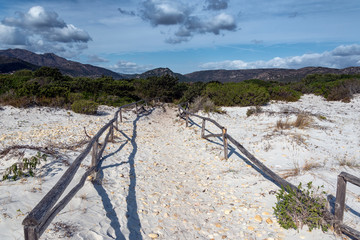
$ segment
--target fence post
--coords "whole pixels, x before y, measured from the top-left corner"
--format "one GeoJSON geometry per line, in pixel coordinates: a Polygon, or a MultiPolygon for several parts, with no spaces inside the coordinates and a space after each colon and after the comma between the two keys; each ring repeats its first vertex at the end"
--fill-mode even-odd
{"type": "Polygon", "coordinates": [[[188,127],[189,117],[189,116],[186,112],[186,127],[188,127]]]}
{"type": "Polygon", "coordinates": [[[120,119],[121,124],[122,122],[122,108],[120,108],[120,113],[119,111],[120,119]]]}
{"type": "Polygon", "coordinates": [[[37,240],[39,239],[38,232],[37,234],[36,227],[38,226],[29,225],[25,225],[24,228],[24,239],[27,240],[37,240]]]}
{"type": "Polygon", "coordinates": [[[335,212],[335,230],[336,232],[340,232],[340,227],[343,221],[344,212],[345,206],[346,186],[346,182],[345,178],[339,175],[337,179],[337,189],[336,193],[335,212]]]}
{"type": "Polygon", "coordinates": [[[201,138],[204,138],[205,130],[205,121],[207,120],[203,119],[202,120],[202,127],[201,134],[201,138]]]}
{"type": "Polygon", "coordinates": [[[222,129],[222,134],[224,149],[224,157],[227,161],[228,157],[228,144],[226,136],[227,132],[227,129],[225,128],[222,129]]]}
{"type": "Polygon", "coordinates": [[[98,147],[98,143],[96,140],[93,145],[92,152],[92,159],[91,166],[96,166],[97,164],[98,147]]]}
{"type": "Polygon", "coordinates": [[[110,140],[108,141],[113,142],[114,138],[114,128],[113,123],[110,127],[110,140]]]}

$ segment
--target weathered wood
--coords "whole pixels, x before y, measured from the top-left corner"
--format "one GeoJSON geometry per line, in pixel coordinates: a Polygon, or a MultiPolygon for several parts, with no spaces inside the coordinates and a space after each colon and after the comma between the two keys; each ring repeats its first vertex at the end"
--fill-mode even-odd
{"type": "Polygon", "coordinates": [[[120,113],[119,111],[120,119],[121,124],[122,122],[122,108],[120,108],[120,113]]]}
{"type": "Polygon", "coordinates": [[[27,240],[37,240],[39,239],[39,235],[37,231],[37,227],[36,225],[34,226],[26,225],[28,226],[24,226],[24,239],[27,240]]]}
{"type": "Polygon", "coordinates": [[[44,232],[51,222],[55,217],[71,200],[76,194],[83,186],[88,176],[92,174],[96,167],[94,166],[93,166],[84,173],[79,182],[76,186],[74,186],[72,190],[47,214],[42,224],[39,225],[39,236],[41,236],[43,232],[44,232]]]}
{"type": "Polygon", "coordinates": [[[201,119],[205,119],[205,120],[210,122],[214,124],[216,126],[221,129],[223,129],[223,126],[222,126],[214,120],[210,118],[204,117],[190,112],[181,107],[181,105],[178,105],[181,110],[185,113],[189,115],[197,117],[201,119]]]}
{"type": "Polygon", "coordinates": [[[347,235],[353,237],[351,238],[356,239],[360,240],[360,232],[346,225],[341,225],[340,228],[341,232],[347,235]]]}
{"type": "Polygon", "coordinates": [[[335,224],[335,228],[338,232],[339,230],[340,225],[342,225],[344,213],[345,206],[346,186],[346,181],[343,177],[339,175],[337,179],[337,189],[336,193],[335,212],[335,220],[336,220],[335,224]]]}
{"type": "Polygon", "coordinates": [[[204,137],[205,135],[205,128],[206,120],[204,119],[202,119],[202,123],[201,136],[202,138],[206,138],[204,137]]]}
{"type": "Polygon", "coordinates": [[[274,172],[267,167],[254,156],[249,152],[238,142],[234,139],[228,134],[226,134],[227,139],[235,145],[251,162],[265,174],[270,177],[273,181],[279,185],[284,187],[285,189],[289,186],[292,190],[298,191],[298,188],[294,185],[282,178],[274,172]]]}
{"type": "Polygon", "coordinates": [[[228,149],[227,136],[226,138],[227,133],[227,129],[225,128],[223,128],[222,131],[223,144],[224,148],[224,158],[227,159],[228,159],[228,149]]]}
{"type": "Polygon", "coordinates": [[[99,145],[97,141],[95,141],[92,148],[92,157],[91,166],[96,166],[97,164],[98,147],[98,145],[99,145]]]}
{"type": "Polygon", "coordinates": [[[345,172],[341,172],[339,176],[341,176],[347,181],[359,187],[360,187],[360,178],[359,178],[355,176],[345,172]]]}
{"type": "Polygon", "coordinates": [[[111,131],[110,129],[106,136],[102,147],[99,152],[97,157],[98,159],[97,158],[97,163],[95,172],[98,172],[99,170],[100,162],[100,158],[101,160],[104,151],[108,142],[111,132],[111,131]]]}
{"type": "Polygon", "coordinates": [[[99,131],[92,139],[84,150],[74,161],[58,181],[54,186],[43,198],[25,218],[23,221],[23,225],[26,226],[39,225],[44,221],[45,217],[51,208],[53,207],[67,187],[73,178],[81,163],[90,151],[93,145],[107,128],[116,120],[112,119],[107,124],[102,127],[99,131]]]}
{"type": "Polygon", "coordinates": [[[186,127],[188,127],[189,119],[189,114],[186,114],[186,127]]]}

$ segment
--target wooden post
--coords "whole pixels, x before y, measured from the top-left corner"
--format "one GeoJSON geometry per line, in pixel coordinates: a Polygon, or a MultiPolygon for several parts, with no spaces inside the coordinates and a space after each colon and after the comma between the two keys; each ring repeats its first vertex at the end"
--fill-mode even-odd
{"type": "Polygon", "coordinates": [[[337,179],[337,189],[336,193],[335,212],[335,221],[336,219],[335,226],[335,231],[338,232],[340,231],[340,225],[342,224],[343,220],[345,206],[346,186],[346,181],[343,177],[339,175],[337,179]]]}
{"type": "Polygon", "coordinates": [[[121,124],[122,122],[122,108],[120,108],[120,113],[119,111],[120,119],[121,124]]]}
{"type": "Polygon", "coordinates": [[[93,145],[92,152],[92,159],[91,166],[96,166],[97,164],[98,147],[98,143],[96,140],[93,145]]]}
{"type": "Polygon", "coordinates": [[[25,225],[24,228],[24,239],[27,240],[38,240],[39,238],[38,234],[36,230],[36,226],[29,225],[25,225]]]}
{"type": "Polygon", "coordinates": [[[189,117],[189,116],[186,112],[186,127],[188,127],[189,117]]]}
{"type": "Polygon", "coordinates": [[[110,127],[110,142],[113,142],[114,138],[114,127],[112,124],[110,127]]]}
{"type": "Polygon", "coordinates": [[[204,138],[205,130],[205,121],[207,120],[203,119],[202,120],[202,127],[201,134],[201,138],[204,138]]]}
{"type": "Polygon", "coordinates": [[[228,129],[224,128],[222,130],[222,134],[224,149],[224,157],[227,161],[228,157],[228,145],[226,136],[227,130],[228,129]]]}

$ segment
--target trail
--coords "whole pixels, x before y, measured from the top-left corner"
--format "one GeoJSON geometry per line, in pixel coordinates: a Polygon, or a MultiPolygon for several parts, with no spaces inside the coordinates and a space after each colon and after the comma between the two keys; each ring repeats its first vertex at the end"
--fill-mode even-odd
{"type": "MultiPolygon", "coordinates": [[[[74,239],[165,239],[316,239],[320,236],[332,239],[331,233],[326,236],[320,231],[309,233],[305,231],[296,232],[295,230],[286,231],[281,228],[272,214],[272,209],[276,200],[274,193],[278,188],[254,169],[240,154],[230,147],[228,160],[224,160],[222,141],[215,139],[211,141],[200,138],[200,123],[194,122],[189,128],[185,128],[185,123],[176,116],[176,108],[159,108],[139,116],[129,115],[125,121],[119,125],[120,132],[115,133],[116,139],[105,152],[101,172],[102,185],[87,184],[82,192],[82,201],[87,207],[82,207],[82,211],[68,210],[73,212],[72,219],[81,219],[77,224],[78,228],[74,239]]],[[[80,204],[68,207],[71,209],[80,208],[80,204]]]]}

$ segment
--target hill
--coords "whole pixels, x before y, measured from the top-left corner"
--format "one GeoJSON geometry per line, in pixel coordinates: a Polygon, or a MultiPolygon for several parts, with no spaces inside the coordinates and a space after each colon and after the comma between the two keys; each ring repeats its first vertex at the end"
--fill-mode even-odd
{"type": "Polygon", "coordinates": [[[306,67],[299,69],[257,69],[235,70],[211,70],[199,71],[187,74],[184,75],[191,81],[197,82],[195,81],[208,82],[212,81],[227,82],[239,82],[250,79],[258,79],[268,81],[290,82],[299,81],[303,78],[310,74],[360,74],[360,67],[351,67],[342,69],[338,69],[321,67],[306,67]]]}
{"type": "Polygon", "coordinates": [[[32,64],[22,60],[5,56],[0,56],[0,73],[7,73],[16,71],[24,69],[35,70],[39,68],[38,66],[32,64]]]}

